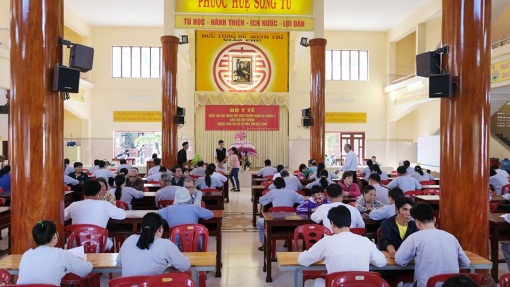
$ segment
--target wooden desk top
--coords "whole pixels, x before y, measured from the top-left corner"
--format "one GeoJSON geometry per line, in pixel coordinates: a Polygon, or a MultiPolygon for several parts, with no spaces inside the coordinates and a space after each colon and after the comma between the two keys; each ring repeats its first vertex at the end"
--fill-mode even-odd
{"type": "MultiPolygon", "coordinates": [[[[126,218],[138,218],[141,220],[147,213],[152,212],[158,212],[154,210],[126,210],[126,218]]],[[[210,210],[213,212],[214,216],[214,218],[223,218],[223,210],[210,210]]]]}
{"type": "MultiPolygon", "coordinates": [[[[414,197],[422,201],[432,204],[438,204],[440,199],[440,195],[417,195],[414,197]]],[[[493,195],[491,200],[489,201],[492,203],[502,203],[507,202],[502,195],[493,195]]]]}
{"type": "Polygon", "coordinates": [[[0,213],[7,211],[10,211],[11,207],[9,206],[3,206],[5,207],[0,207],[0,213]]]}
{"type": "Polygon", "coordinates": [[[490,213],[489,216],[489,221],[490,223],[503,224],[508,224],[505,220],[505,219],[500,216],[503,215],[508,214],[506,213],[490,213]]]}
{"type": "MultiPolygon", "coordinates": [[[[277,260],[280,267],[291,267],[295,266],[296,267],[300,266],[298,263],[298,257],[301,252],[277,252],[277,260]]],[[[477,265],[488,265],[492,266],[492,262],[489,260],[469,251],[465,251],[466,254],[470,261],[470,266],[477,265]]],[[[387,260],[387,266],[393,266],[398,265],[395,263],[395,259],[390,257],[388,251],[381,251],[385,256],[387,260]]],[[[322,260],[311,265],[315,266],[324,266],[326,261],[322,260]]],[[[414,265],[414,262],[410,263],[410,264],[414,265]]]]}
{"type": "Polygon", "coordinates": [[[266,221],[280,221],[301,220],[310,220],[311,222],[311,214],[307,213],[286,212],[265,212],[264,211],[263,216],[266,221]]]}
{"type": "Polygon", "coordinates": [[[432,201],[439,201],[440,197],[439,195],[416,195],[415,197],[418,199],[420,199],[427,202],[432,201]]]}
{"type": "MultiPolygon", "coordinates": [[[[116,260],[118,253],[96,253],[92,254],[87,254],[87,260],[93,264],[93,268],[98,269],[121,269],[116,264],[116,260]]],[[[182,253],[190,260],[191,267],[202,267],[215,266],[216,262],[216,252],[186,252],[182,253]]],[[[22,255],[20,254],[12,254],[0,260],[0,269],[15,270],[19,270],[19,265],[22,255]]]]}

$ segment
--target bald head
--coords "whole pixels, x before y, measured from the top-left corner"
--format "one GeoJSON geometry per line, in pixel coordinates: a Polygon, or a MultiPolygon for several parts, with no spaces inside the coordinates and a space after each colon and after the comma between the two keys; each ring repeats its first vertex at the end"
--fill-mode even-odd
{"type": "Polygon", "coordinates": [[[128,172],[127,176],[130,182],[135,183],[138,178],[138,171],[135,169],[130,169],[128,172]]]}

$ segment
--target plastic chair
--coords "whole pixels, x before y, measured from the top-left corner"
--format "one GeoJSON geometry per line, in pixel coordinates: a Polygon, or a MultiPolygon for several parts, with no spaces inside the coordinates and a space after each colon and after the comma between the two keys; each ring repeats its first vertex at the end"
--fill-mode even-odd
{"type": "Polygon", "coordinates": [[[200,190],[204,193],[205,192],[218,192],[219,190],[215,188],[205,188],[203,189],[200,190]]]}
{"type": "Polygon", "coordinates": [[[499,283],[500,287],[510,287],[510,273],[504,273],[499,279],[499,283]]]}
{"type": "Polygon", "coordinates": [[[391,182],[389,180],[380,180],[380,185],[387,185],[391,182]]]}
{"type": "Polygon", "coordinates": [[[111,279],[109,281],[109,287],[130,287],[134,285],[138,285],[145,280],[151,276],[131,276],[129,277],[122,277],[111,279]]]}
{"type": "Polygon", "coordinates": [[[190,176],[194,179],[197,179],[201,177],[197,175],[192,175],[190,176]]]}
{"type": "Polygon", "coordinates": [[[440,191],[437,189],[424,189],[423,191],[424,195],[440,195],[440,191]]]}
{"type": "Polygon", "coordinates": [[[119,200],[116,200],[116,205],[117,207],[122,209],[125,210],[129,210],[129,207],[127,203],[123,201],[119,200]]]}
{"type": "Polygon", "coordinates": [[[420,181],[419,183],[422,185],[434,185],[436,184],[434,180],[429,180],[427,181],[420,181]]]}
{"type": "MultiPolygon", "coordinates": [[[[170,235],[170,239],[173,243],[177,241],[177,235],[179,235],[179,243],[182,248],[182,252],[206,252],[208,246],[209,234],[208,229],[204,226],[200,224],[187,224],[183,225],[174,226],[170,235]],[[199,250],[199,246],[200,238],[202,242],[201,250],[199,250]]],[[[206,287],[206,272],[199,272],[199,287],[206,287]]],[[[184,286],[176,284],[175,286],[184,286]]]]}
{"type": "Polygon", "coordinates": [[[261,182],[261,185],[267,188],[272,184],[272,180],[265,180],[261,182]]]}
{"type": "Polygon", "coordinates": [[[296,191],[297,193],[303,196],[305,196],[306,195],[304,191],[303,190],[300,190],[296,191]]]}
{"type": "Polygon", "coordinates": [[[265,179],[273,180],[272,179],[274,175],[268,175],[266,176],[262,177],[265,179]]]}
{"type": "Polygon", "coordinates": [[[262,196],[263,196],[270,192],[270,191],[271,190],[267,189],[262,192],[262,196]]]}
{"type": "Polygon", "coordinates": [[[143,192],[149,192],[149,188],[148,187],[144,187],[143,190],[143,192]]]}
{"type": "Polygon", "coordinates": [[[349,202],[348,205],[355,207],[356,207],[356,202],[349,202]]]}
{"type": "Polygon", "coordinates": [[[64,191],[71,191],[71,187],[69,186],[64,186],[64,191]]]}
{"type": "Polygon", "coordinates": [[[498,209],[500,205],[500,203],[489,203],[489,207],[490,213],[494,213],[497,212],[498,209]]]}
{"type": "Polygon", "coordinates": [[[327,275],[326,280],[326,286],[337,287],[390,287],[390,285],[382,278],[380,274],[376,272],[356,271],[348,271],[346,272],[338,272],[332,273],[327,275]]]}
{"type": "Polygon", "coordinates": [[[167,286],[192,287],[196,287],[195,283],[190,276],[182,273],[165,273],[163,274],[149,277],[144,281],[139,284],[138,287],[163,287],[167,286]]]}
{"type": "Polygon", "coordinates": [[[501,190],[501,195],[503,195],[507,193],[510,193],[510,184],[506,184],[508,185],[504,185],[501,190]]]}
{"type": "MultiPolygon", "coordinates": [[[[301,251],[308,250],[314,244],[326,235],[332,235],[331,231],[327,228],[322,225],[314,224],[305,224],[297,227],[294,232],[294,247],[295,251],[299,251],[299,240],[301,236],[303,242],[301,251]]],[[[306,280],[313,280],[319,278],[325,278],[327,275],[327,271],[314,271],[303,271],[303,285],[306,280]]]]}
{"type": "Polygon", "coordinates": [[[358,235],[365,236],[366,236],[366,228],[350,228],[350,232],[358,235]]]}
{"type": "Polygon", "coordinates": [[[473,273],[451,273],[447,274],[441,274],[433,276],[428,279],[426,287],[435,287],[437,283],[440,283],[445,281],[451,277],[462,275],[464,275],[468,277],[473,280],[473,281],[479,285],[481,285],[484,279],[485,279],[485,275],[481,274],[473,273]]]}
{"type": "Polygon", "coordinates": [[[415,190],[411,191],[408,191],[404,192],[404,196],[407,197],[412,198],[410,199],[414,202],[415,201],[414,196],[417,195],[424,195],[424,191],[420,190],[415,190]]]}
{"type": "Polygon", "coordinates": [[[55,287],[55,285],[47,284],[10,284],[6,285],[2,285],[5,287],[55,287]]]}
{"type": "Polygon", "coordinates": [[[161,209],[171,205],[173,205],[174,200],[159,200],[158,203],[158,207],[161,209]]]}
{"type": "Polygon", "coordinates": [[[11,275],[8,271],[4,269],[0,269],[0,285],[7,285],[11,283],[11,275]]]}
{"type": "Polygon", "coordinates": [[[201,206],[202,208],[206,208],[207,207],[204,201],[201,201],[201,206]]]}

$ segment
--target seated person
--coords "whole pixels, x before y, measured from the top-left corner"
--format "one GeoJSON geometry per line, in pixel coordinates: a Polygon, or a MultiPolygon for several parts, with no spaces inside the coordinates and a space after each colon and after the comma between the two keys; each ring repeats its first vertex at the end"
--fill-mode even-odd
{"type": "MultiPolygon", "coordinates": [[[[322,175],[322,171],[326,170],[325,164],[321,162],[317,164],[317,171],[313,174],[310,177],[311,180],[315,180],[321,177],[322,175]]],[[[338,175],[334,172],[330,172],[329,174],[328,172],[328,178],[326,178],[330,181],[333,179],[338,179],[338,175]]]]}
{"type": "Polygon", "coordinates": [[[316,160],[312,159],[308,160],[308,166],[312,171],[312,173],[317,173],[317,169],[318,169],[316,160]]]}
{"type": "Polygon", "coordinates": [[[83,182],[88,179],[88,175],[87,174],[83,172],[83,164],[80,162],[75,162],[74,165],[74,171],[68,174],[68,176],[72,177],[74,179],[78,180],[79,182],[83,182]]]}
{"type": "Polygon", "coordinates": [[[212,188],[219,189],[219,190],[222,188],[223,184],[219,179],[213,177],[215,170],[212,166],[208,166],[206,169],[204,177],[200,177],[196,182],[196,186],[199,190],[212,188]]]}
{"type": "Polygon", "coordinates": [[[376,190],[372,185],[368,185],[363,188],[362,195],[356,201],[356,208],[361,212],[359,213],[370,212],[373,210],[383,207],[384,205],[376,199],[376,190]]]}
{"type": "Polygon", "coordinates": [[[117,172],[119,173],[122,168],[126,168],[128,170],[132,169],[132,166],[127,164],[127,163],[126,159],[120,159],[119,163],[121,164],[117,167],[117,172]]]}
{"type": "Polygon", "coordinates": [[[150,168],[147,172],[147,176],[158,173],[161,166],[161,159],[159,158],[154,158],[154,166],[150,168]]]}
{"type": "Polygon", "coordinates": [[[410,198],[404,197],[402,196],[397,199],[395,205],[396,215],[384,220],[381,224],[381,238],[379,238],[380,242],[381,250],[388,251],[389,255],[394,258],[396,252],[404,240],[414,233],[418,231],[415,222],[411,219],[410,211],[414,203],[410,198]]]}
{"type": "Polygon", "coordinates": [[[373,167],[374,164],[372,160],[370,159],[369,158],[366,162],[367,166],[358,173],[363,176],[363,181],[364,179],[365,184],[368,184],[368,179],[370,174],[374,172],[373,167]]]}
{"type": "Polygon", "coordinates": [[[146,177],[146,181],[149,182],[155,182],[160,180],[162,174],[166,174],[167,172],[167,168],[163,166],[161,166],[158,173],[156,173],[146,177]]]}
{"type": "MultiPolygon", "coordinates": [[[[278,207],[282,206],[293,207],[295,203],[302,204],[304,200],[303,196],[292,190],[286,189],[285,180],[279,177],[274,180],[274,184],[276,189],[271,190],[265,195],[259,198],[259,202],[264,206],[272,203],[272,207],[278,207]]],[[[264,244],[264,218],[259,218],[256,222],[256,226],[258,230],[260,243],[264,244]]],[[[257,249],[263,252],[263,245],[257,249]]]]}
{"type": "Polygon", "coordinates": [[[311,195],[309,199],[307,199],[300,205],[296,208],[296,212],[299,213],[311,213],[315,211],[318,207],[324,203],[327,204],[331,203],[331,202],[328,197],[325,197],[324,193],[324,189],[320,186],[313,186],[311,190],[311,195]]]}
{"type": "Polygon", "coordinates": [[[75,169],[74,167],[70,165],[70,160],[67,158],[65,158],[64,161],[64,174],[68,175],[76,170],[75,169]]]}
{"type": "Polygon", "coordinates": [[[412,175],[411,173],[411,177],[415,178],[418,182],[425,181],[434,181],[434,177],[428,173],[424,172],[421,167],[422,166],[416,165],[414,169],[415,172],[412,175]]]}
{"type": "Polygon", "coordinates": [[[38,222],[32,229],[32,235],[34,240],[37,245],[36,249],[30,249],[25,252],[22,257],[19,266],[19,276],[16,284],[46,284],[59,286],[63,277],[68,273],[73,273],[82,277],[87,275],[92,271],[93,265],[89,262],[79,258],[75,255],[65,250],[55,247],[58,242],[58,237],[55,222],[43,220],[38,222]]]}
{"type": "Polygon", "coordinates": [[[387,172],[381,170],[379,165],[375,164],[374,164],[372,168],[373,168],[373,173],[371,174],[378,174],[380,176],[380,180],[388,180],[388,176],[387,172]]]}
{"type": "Polygon", "coordinates": [[[459,276],[454,276],[447,279],[442,286],[443,287],[479,287],[479,285],[466,275],[457,275],[459,276]]]}
{"type": "Polygon", "coordinates": [[[10,171],[11,169],[9,165],[7,165],[0,169],[0,186],[3,190],[5,192],[10,192],[11,190],[11,180],[10,171]]]}
{"type": "Polygon", "coordinates": [[[313,175],[313,171],[304,164],[300,164],[299,168],[297,169],[299,170],[298,175],[298,179],[308,179],[308,178],[312,173],[313,175]]]}
{"type": "Polygon", "coordinates": [[[359,187],[356,183],[353,182],[353,176],[357,176],[353,174],[349,171],[344,171],[341,179],[338,183],[342,190],[343,196],[357,196],[361,195],[361,193],[359,187]]]}
{"type": "MultiPolygon", "coordinates": [[[[331,223],[332,230],[334,235],[324,237],[317,242],[308,250],[301,253],[298,258],[298,263],[307,267],[321,260],[325,260],[327,272],[329,274],[342,271],[369,271],[369,265],[371,264],[377,267],[382,267],[386,265],[387,261],[383,253],[377,249],[376,245],[371,240],[366,237],[354,234],[350,232],[351,220],[350,210],[344,206],[337,206],[329,210],[327,216],[331,223]]],[[[319,278],[314,281],[314,286],[325,286],[325,279],[319,278]]]]}
{"type": "Polygon", "coordinates": [[[200,161],[197,163],[197,167],[194,168],[190,173],[191,177],[192,176],[204,177],[206,174],[206,168],[204,165],[204,161],[200,161]]]}
{"type": "MultiPolygon", "coordinates": [[[[97,200],[97,195],[101,189],[101,184],[96,180],[88,180],[84,182],[83,187],[84,200],[74,202],[64,209],[64,220],[72,219],[72,224],[90,224],[105,228],[110,218],[115,219],[126,219],[126,214],[125,210],[119,208],[103,200],[97,200]]],[[[110,250],[113,245],[113,243],[109,237],[108,240],[106,250],[110,250]]]]}
{"type": "Polygon", "coordinates": [[[405,266],[414,259],[415,267],[414,280],[417,287],[426,287],[427,281],[430,277],[440,274],[451,273],[459,273],[459,268],[465,268],[469,266],[470,261],[463,250],[458,241],[452,234],[435,228],[435,220],[433,208],[429,205],[425,203],[417,203],[411,210],[411,215],[414,219],[419,230],[405,239],[398,249],[395,255],[395,263],[401,266],[405,266]]]}
{"type": "Polygon", "coordinates": [[[502,187],[510,183],[507,177],[499,175],[497,173],[494,169],[490,169],[490,177],[489,182],[494,188],[495,193],[498,195],[502,195],[502,187]]]}
{"type": "Polygon", "coordinates": [[[380,176],[376,173],[373,173],[369,175],[368,181],[369,185],[371,185],[375,188],[376,192],[376,200],[377,200],[386,205],[391,204],[389,203],[388,194],[388,188],[385,187],[380,185],[380,180],[381,180],[380,176]]]}
{"type": "Polygon", "coordinates": [[[420,183],[414,178],[407,175],[407,171],[405,166],[399,166],[397,169],[398,177],[392,180],[387,186],[390,189],[397,187],[399,187],[404,193],[408,191],[416,190],[420,190],[422,187],[420,183]]]}
{"type": "MultiPolygon", "coordinates": [[[[67,175],[64,175],[64,184],[67,185],[75,185],[79,184],[79,181],[67,175]]],[[[3,187],[1,182],[2,182],[1,176],[0,178],[0,187],[3,187]]],[[[4,191],[6,191],[5,188],[4,191]]]]}
{"type": "Polygon", "coordinates": [[[127,172],[127,176],[126,187],[134,188],[135,189],[142,192],[144,191],[144,181],[139,177],[139,173],[137,169],[136,168],[132,168],[127,172]]]}
{"type": "MultiPolygon", "coordinates": [[[[377,209],[372,210],[369,214],[369,218],[375,220],[381,220],[392,217],[396,214],[395,203],[398,198],[404,196],[402,190],[399,188],[395,188],[393,189],[392,189],[388,192],[389,204],[377,209]]],[[[377,199],[377,194],[376,197],[377,199]]]]}
{"type": "Polygon", "coordinates": [[[216,169],[216,165],[211,163],[211,164],[208,165],[213,168],[214,168],[215,172],[212,175],[213,178],[215,178],[219,179],[222,183],[226,183],[228,179],[228,178],[221,173],[217,172],[216,169]]]}
{"type": "Polygon", "coordinates": [[[174,175],[171,182],[172,185],[180,186],[182,187],[184,183],[184,180],[182,168],[178,166],[176,166],[172,168],[172,172],[174,175]]]}
{"type": "Polygon", "coordinates": [[[114,189],[109,190],[108,192],[114,195],[116,199],[116,200],[120,200],[126,202],[128,205],[130,210],[133,209],[132,206],[131,202],[133,198],[140,198],[144,197],[144,193],[131,187],[126,187],[126,181],[125,177],[121,175],[117,175],[115,178],[115,184],[116,188],[114,189]]]}
{"type": "Polygon", "coordinates": [[[190,194],[191,198],[190,202],[187,203],[192,204],[199,206],[201,206],[202,197],[203,195],[201,191],[196,189],[195,188],[195,183],[194,179],[190,177],[185,179],[183,185],[184,188],[187,189],[190,194]]]}
{"type": "Polygon", "coordinates": [[[335,184],[330,180],[328,178],[329,174],[327,170],[325,170],[325,169],[321,171],[321,175],[320,178],[306,185],[307,190],[308,189],[310,189],[314,186],[320,186],[324,189],[325,189],[331,184],[335,184]]]}
{"type": "Polygon", "coordinates": [[[179,187],[177,186],[173,186],[171,185],[171,181],[172,177],[170,175],[166,174],[161,174],[160,179],[160,186],[161,188],[156,192],[155,199],[155,203],[157,207],[160,200],[174,200],[176,191],[179,187]]]}
{"type": "Polygon", "coordinates": [[[91,174],[95,171],[100,169],[99,164],[100,159],[99,161],[99,159],[95,159],[94,161],[94,165],[89,169],[89,173],[91,174]]]}
{"type": "Polygon", "coordinates": [[[104,161],[100,160],[99,163],[99,167],[101,168],[97,170],[92,173],[92,177],[100,178],[104,178],[108,183],[109,179],[110,178],[115,178],[116,174],[110,170],[107,169],[106,164],[104,161]]]}
{"type": "Polygon", "coordinates": [[[159,210],[158,213],[167,221],[170,228],[178,225],[187,224],[197,224],[200,218],[207,219],[211,219],[214,215],[211,210],[206,209],[194,204],[190,204],[192,199],[188,190],[182,187],[178,187],[175,194],[174,204],[159,210]]]}
{"type": "Polygon", "coordinates": [[[255,174],[259,177],[273,176],[278,172],[276,168],[271,166],[271,161],[268,159],[266,159],[265,162],[265,167],[262,168],[255,174]]]}
{"type": "MultiPolygon", "coordinates": [[[[298,178],[297,177],[293,175],[291,176],[288,171],[284,169],[280,172],[280,176],[284,179],[286,185],[286,189],[297,191],[301,190],[302,189],[302,185],[298,178]]],[[[270,190],[277,188],[272,184],[267,188],[270,190]]]]}
{"type": "Polygon", "coordinates": [[[403,165],[406,169],[407,176],[408,174],[409,176],[413,174],[414,172],[414,168],[410,166],[410,161],[406,160],[404,162],[403,160],[403,165]]]}
{"type": "Polygon", "coordinates": [[[318,224],[322,222],[323,225],[332,231],[331,225],[330,221],[327,216],[329,210],[334,207],[342,205],[346,207],[351,213],[351,228],[359,227],[364,228],[365,224],[361,215],[359,211],[354,207],[350,205],[342,203],[342,199],[343,200],[341,187],[337,184],[333,183],[327,187],[327,192],[330,199],[332,203],[328,204],[323,204],[317,208],[315,212],[311,214],[311,219],[318,224]]]}
{"type": "Polygon", "coordinates": [[[167,270],[167,268],[171,266],[182,272],[190,268],[190,260],[182,254],[174,243],[169,240],[162,238],[164,222],[163,218],[156,212],[149,212],[143,217],[141,227],[141,235],[134,234],[128,237],[122,245],[116,260],[118,266],[122,266],[122,277],[131,276],[151,276],[161,274],[167,270]]]}
{"type": "Polygon", "coordinates": [[[116,206],[116,201],[115,196],[111,195],[113,194],[108,193],[109,187],[109,185],[104,178],[98,178],[97,180],[100,184],[101,185],[101,189],[97,195],[96,198],[99,200],[103,200],[109,202],[115,206],[116,206]]]}
{"type": "Polygon", "coordinates": [[[272,180],[274,181],[277,177],[281,177],[280,171],[281,172],[284,168],[284,166],[280,164],[281,165],[277,165],[277,168],[276,166],[277,171],[273,176],[272,180]]]}

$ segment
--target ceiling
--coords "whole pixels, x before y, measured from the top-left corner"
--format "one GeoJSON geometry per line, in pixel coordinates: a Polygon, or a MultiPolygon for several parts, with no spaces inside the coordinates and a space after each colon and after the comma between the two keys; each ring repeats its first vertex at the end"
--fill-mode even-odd
{"type": "MultiPolygon", "coordinates": [[[[405,18],[431,0],[324,0],[325,9],[325,30],[377,31],[388,31],[405,18]]],[[[164,0],[105,0],[65,0],[65,5],[92,26],[130,26],[163,27],[163,6],[164,0]]]]}

